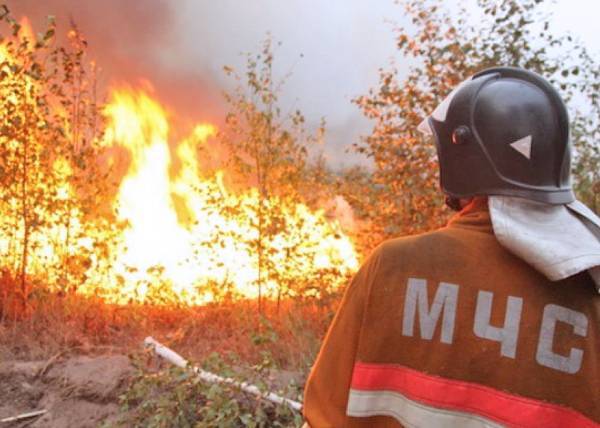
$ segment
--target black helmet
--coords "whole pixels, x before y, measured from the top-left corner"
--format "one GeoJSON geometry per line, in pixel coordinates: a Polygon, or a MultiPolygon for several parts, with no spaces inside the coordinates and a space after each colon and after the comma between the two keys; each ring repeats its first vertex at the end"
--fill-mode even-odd
{"type": "Polygon", "coordinates": [[[440,167],[440,180],[442,188],[450,198],[463,198],[478,195],[504,195],[521,197],[551,204],[564,204],[574,201],[570,183],[570,152],[568,115],[564,103],[555,89],[544,79],[535,73],[516,68],[498,67],[484,70],[458,86],[418,128],[423,131],[432,133],[435,138],[440,167]]]}

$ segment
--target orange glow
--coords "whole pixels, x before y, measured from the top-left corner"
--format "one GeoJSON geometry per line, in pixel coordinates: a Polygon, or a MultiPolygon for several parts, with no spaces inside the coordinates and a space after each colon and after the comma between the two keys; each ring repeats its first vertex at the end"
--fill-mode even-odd
{"type": "MultiPolygon", "coordinates": [[[[232,283],[239,295],[246,297],[257,297],[257,256],[246,244],[234,238],[255,239],[257,232],[251,225],[255,212],[250,208],[258,203],[258,193],[255,188],[242,194],[230,193],[223,183],[224,171],[218,171],[212,178],[201,178],[196,152],[196,144],[207,144],[207,139],[215,134],[216,129],[210,124],[198,124],[189,137],[179,142],[172,155],[168,143],[169,127],[167,115],[158,102],[142,91],[120,89],[113,92],[105,111],[109,121],[105,144],[126,149],[132,157],[126,176],[121,183],[115,206],[120,218],[129,224],[124,233],[124,249],[115,268],[118,274],[125,278],[124,285],[114,296],[117,301],[133,299],[144,300],[151,282],[150,273],[158,266],[169,290],[189,304],[202,303],[212,298],[212,291],[205,286],[209,283],[216,284],[232,283]],[[217,210],[214,203],[223,203],[240,207],[241,211],[237,218],[228,218],[217,210]],[[173,178],[169,174],[173,155],[181,165],[173,178]]],[[[295,272],[281,272],[292,277],[300,277],[318,269],[337,268],[344,274],[357,268],[357,260],[352,243],[342,232],[336,221],[327,221],[322,211],[312,212],[305,205],[295,204],[289,214],[296,220],[291,222],[298,229],[276,235],[269,244],[274,260],[284,257],[285,248],[304,246],[304,255],[295,272]]],[[[273,293],[277,285],[272,281],[265,284],[266,292],[273,293]]],[[[272,198],[268,203],[275,204],[284,202],[272,198]]]]}
{"type": "MultiPolygon", "coordinates": [[[[113,303],[142,302],[181,302],[192,305],[212,301],[227,289],[232,296],[251,298],[258,296],[257,208],[260,198],[256,188],[235,192],[225,186],[227,171],[218,171],[209,175],[199,167],[198,148],[204,146],[210,151],[211,138],[216,134],[216,128],[209,124],[197,124],[187,138],[170,142],[170,123],[165,109],[144,90],[121,88],[113,90],[103,111],[107,121],[102,146],[125,156],[108,160],[115,167],[126,161],[126,171],[111,207],[125,226],[115,241],[100,227],[86,225],[83,212],[75,205],[76,193],[70,181],[75,165],[61,157],[51,158],[52,182],[39,181],[43,191],[53,193],[57,205],[36,228],[35,241],[30,241],[28,274],[60,289],[74,280],[73,266],[77,267],[77,291],[84,294],[100,296],[113,303]],[[106,251],[96,251],[103,245],[107,246],[106,251]],[[102,274],[93,270],[102,266],[102,274]]],[[[261,278],[263,296],[274,296],[284,282],[289,295],[294,295],[294,285],[315,280],[314,289],[337,287],[359,266],[353,244],[337,221],[327,218],[324,210],[312,210],[305,205],[285,198],[274,197],[262,202],[268,207],[277,207],[285,220],[285,228],[271,235],[263,244],[263,252],[269,259],[269,273],[261,278]],[[320,283],[320,272],[336,272],[320,283]]],[[[24,228],[20,214],[23,204],[16,193],[0,203],[0,254],[3,259],[2,267],[18,273],[24,228]]],[[[17,38],[34,42],[33,31],[25,19],[17,38]]],[[[27,89],[40,84],[26,75],[16,76],[27,89]]],[[[4,41],[0,46],[0,63],[12,59],[4,41]]],[[[5,139],[2,143],[18,153],[22,141],[5,139]]],[[[59,105],[54,113],[67,117],[59,105]]],[[[10,101],[11,93],[0,95],[10,101]]],[[[65,133],[71,132],[67,123],[65,133]]]]}

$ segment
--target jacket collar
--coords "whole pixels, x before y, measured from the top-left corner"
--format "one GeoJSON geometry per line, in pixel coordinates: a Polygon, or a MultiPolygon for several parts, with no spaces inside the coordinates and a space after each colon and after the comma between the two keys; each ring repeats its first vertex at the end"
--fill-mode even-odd
{"type": "Polygon", "coordinates": [[[475,197],[472,201],[459,212],[454,215],[449,221],[447,227],[452,228],[462,228],[486,233],[493,234],[493,230],[489,210],[487,197],[475,197]]]}

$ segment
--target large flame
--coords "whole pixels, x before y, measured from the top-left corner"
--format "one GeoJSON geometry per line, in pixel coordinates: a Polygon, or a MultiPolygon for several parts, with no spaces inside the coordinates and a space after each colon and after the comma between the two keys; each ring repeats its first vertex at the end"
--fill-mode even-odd
{"type": "MultiPolygon", "coordinates": [[[[257,212],[251,208],[258,204],[258,193],[255,188],[241,194],[229,192],[223,184],[223,170],[209,178],[203,177],[198,166],[196,144],[204,144],[215,132],[215,128],[207,123],[196,126],[191,136],[179,142],[174,153],[169,149],[169,124],[164,109],[145,92],[121,88],[112,93],[111,101],[105,110],[110,122],[107,132],[107,144],[126,149],[131,157],[127,173],[121,184],[116,203],[117,214],[129,224],[124,233],[125,249],[115,269],[126,279],[123,288],[118,291],[119,299],[145,299],[151,276],[157,268],[170,291],[188,303],[199,303],[213,298],[213,291],[206,285],[232,284],[237,294],[247,297],[255,297],[258,292],[257,253],[246,243],[257,237],[257,232],[253,218],[257,212]],[[239,209],[237,216],[226,215],[219,211],[218,205],[235,206],[239,209]],[[173,155],[180,165],[175,175],[171,174],[173,155]]],[[[278,234],[269,241],[270,257],[275,264],[291,269],[282,259],[289,248],[302,255],[292,271],[277,272],[279,277],[300,278],[317,270],[336,269],[342,274],[357,269],[357,259],[352,243],[342,232],[337,222],[326,219],[323,211],[312,212],[303,204],[298,203],[286,208],[291,229],[278,234]]],[[[278,286],[274,280],[266,281],[264,293],[273,292],[278,286]]],[[[272,198],[268,204],[284,203],[281,199],[272,198]]]]}
{"type": "MultiPolygon", "coordinates": [[[[265,295],[273,295],[284,287],[289,295],[294,295],[297,284],[313,281],[312,288],[335,287],[345,280],[344,276],[357,268],[357,257],[351,240],[344,234],[338,221],[327,218],[324,210],[312,210],[304,204],[283,197],[261,200],[258,190],[251,188],[241,192],[230,191],[224,184],[225,170],[209,174],[199,168],[198,147],[210,145],[209,138],[217,132],[211,124],[198,124],[188,137],[178,141],[170,141],[170,124],[164,108],[146,92],[129,88],[114,89],[104,110],[107,121],[103,144],[123,156],[112,160],[116,164],[126,162],[126,171],[112,206],[124,225],[121,236],[114,240],[100,227],[86,227],[83,211],[71,203],[77,196],[69,181],[74,166],[60,156],[53,160],[54,187],[45,190],[53,193],[62,210],[46,213],[44,226],[37,225],[35,240],[29,251],[28,273],[60,288],[73,281],[80,281],[73,288],[84,294],[99,295],[114,303],[162,298],[194,305],[210,301],[226,291],[237,296],[255,298],[260,290],[265,295]],[[257,208],[260,202],[263,209],[272,209],[285,219],[285,227],[269,235],[268,239],[259,240],[257,208]],[[267,259],[260,273],[257,245],[261,246],[263,257],[267,259]],[[107,249],[100,256],[97,251],[104,239],[107,249]],[[102,273],[93,270],[101,265],[102,273]],[[75,278],[72,270],[79,272],[75,278]]],[[[14,194],[0,204],[0,253],[3,259],[2,267],[17,273],[24,229],[18,213],[22,204],[14,194]]],[[[23,20],[19,40],[35,40],[28,21],[23,20]]],[[[0,45],[0,63],[11,59],[4,40],[0,45]]],[[[25,88],[39,84],[28,76],[23,76],[25,88]]],[[[8,140],[3,143],[17,147],[23,142],[8,140]]],[[[65,114],[57,107],[57,115],[65,114]]],[[[5,98],[13,95],[2,93],[5,98]]]]}

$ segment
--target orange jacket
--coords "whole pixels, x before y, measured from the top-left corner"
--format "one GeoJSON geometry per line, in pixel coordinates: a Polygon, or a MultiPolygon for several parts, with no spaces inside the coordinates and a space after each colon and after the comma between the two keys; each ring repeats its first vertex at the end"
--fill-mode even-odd
{"type": "Polygon", "coordinates": [[[559,282],[551,282],[500,246],[493,233],[485,199],[478,199],[452,219],[447,227],[431,233],[388,241],[375,250],[356,275],[347,290],[308,380],[305,392],[304,415],[310,427],[345,427],[450,426],[454,427],[507,426],[537,427],[600,426],[600,299],[588,274],[583,273],[559,282]]]}

